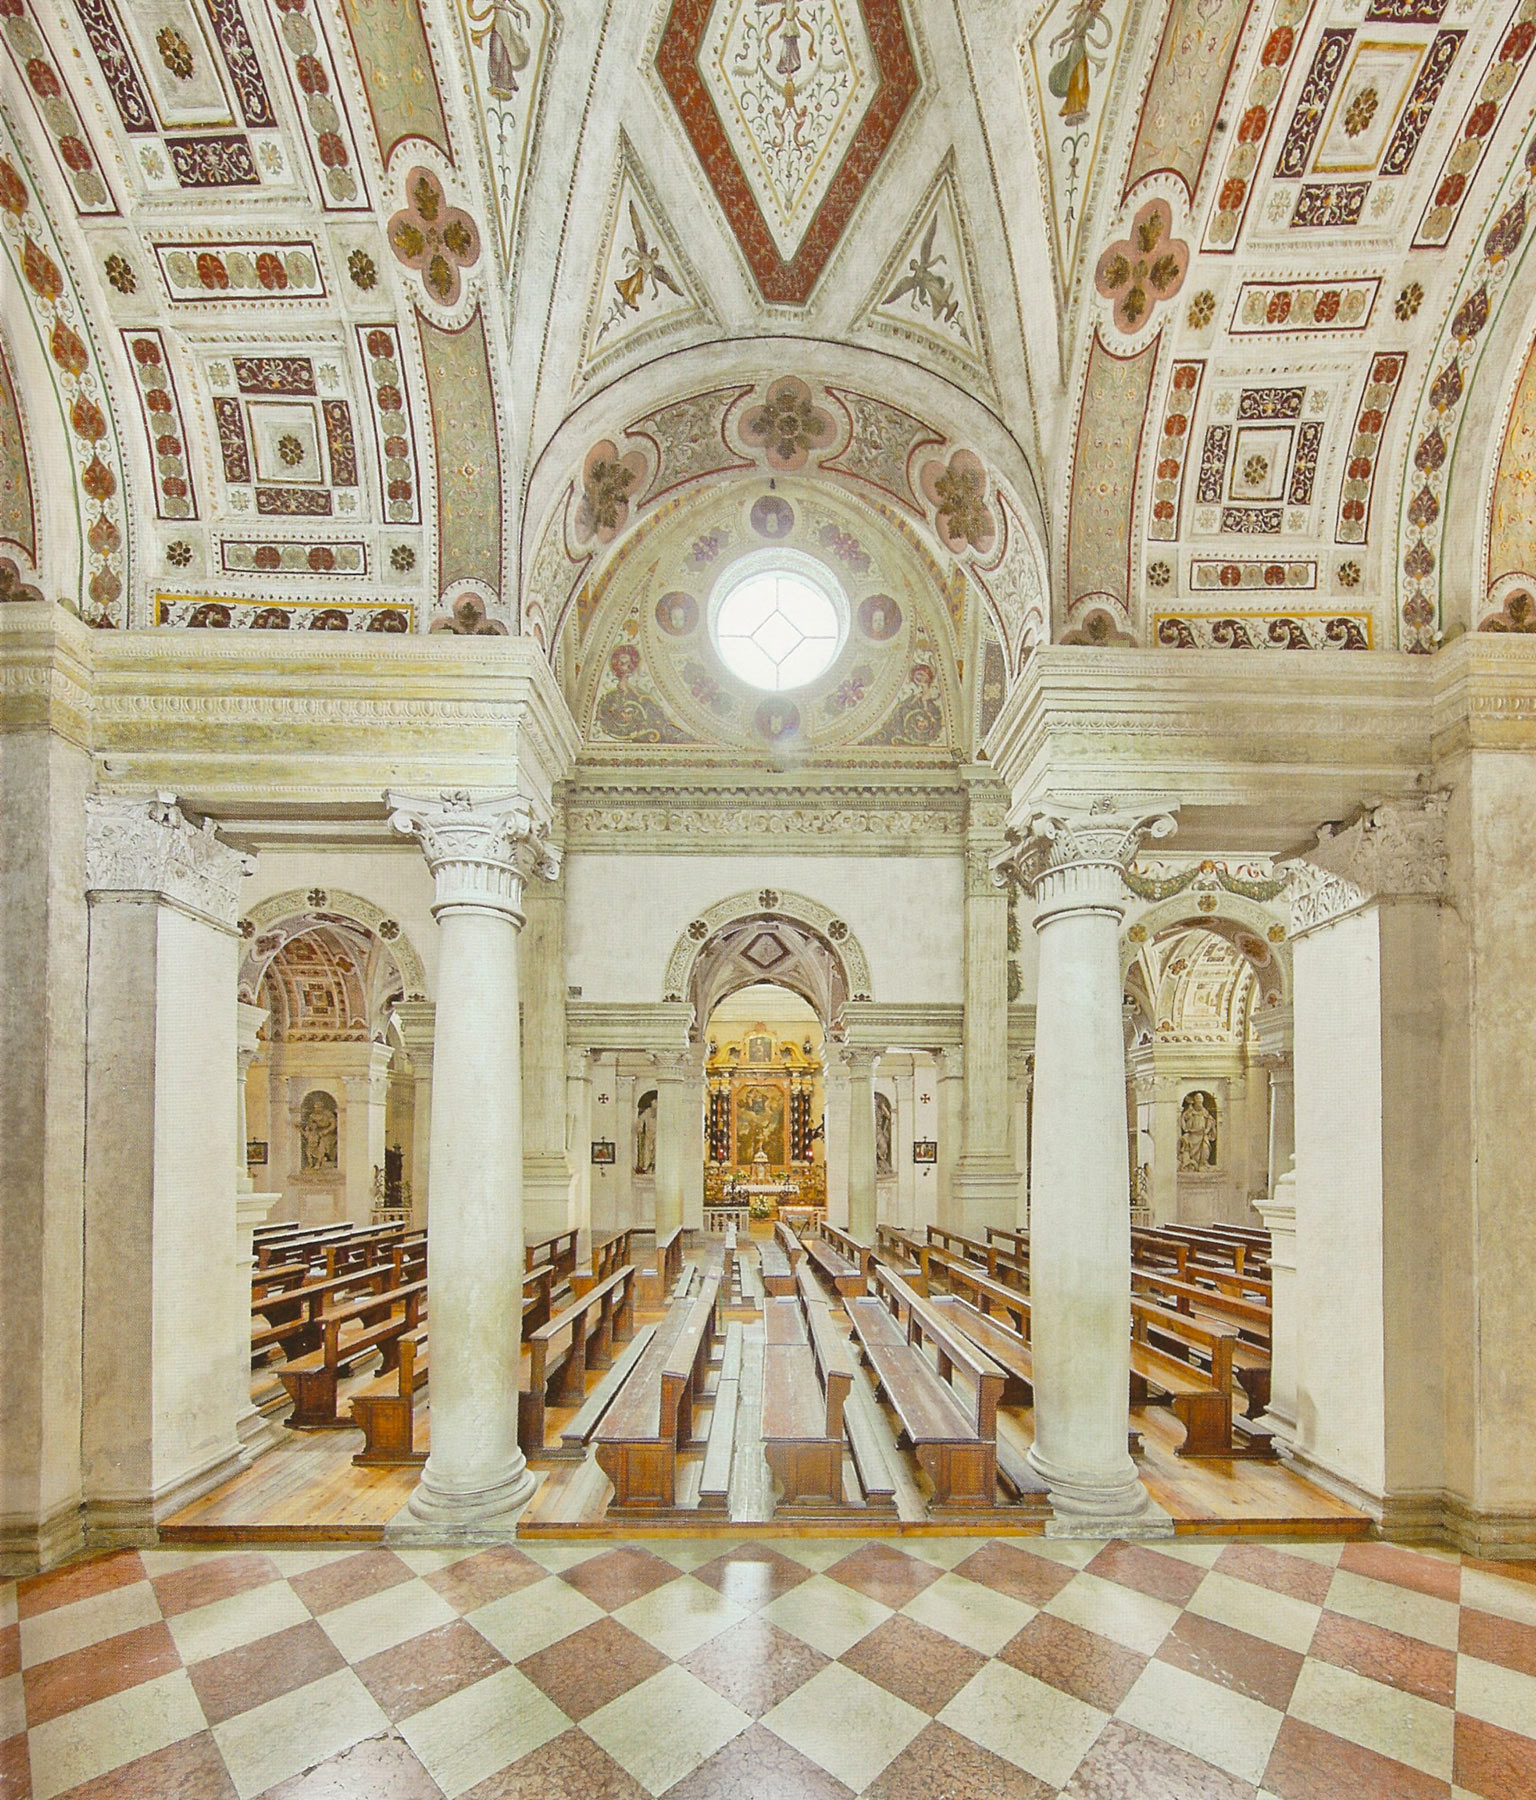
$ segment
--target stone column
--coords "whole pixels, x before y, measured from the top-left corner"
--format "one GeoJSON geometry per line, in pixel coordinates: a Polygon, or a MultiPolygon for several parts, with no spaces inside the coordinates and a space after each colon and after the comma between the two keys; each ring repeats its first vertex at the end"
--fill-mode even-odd
{"type": "Polygon", "coordinates": [[[956,1180],[963,1135],[964,1099],[964,1051],[958,1048],[936,1050],[938,1163],[937,1168],[937,1222],[949,1230],[963,1230],[961,1203],[956,1180]]]}
{"type": "Polygon", "coordinates": [[[394,1018],[413,1069],[413,1109],[410,1161],[406,1174],[411,1184],[411,1224],[416,1230],[428,1226],[428,1206],[434,1050],[436,1005],[430,1001],[401,1001],[394,1006],[394,1018]]]}
{"type": "Polygon", "coordinates": [[[655,1171],[655,1232],[658,1243],[684,1223],[684,1160],[689,1139],[689,1076],[691,1064],[688,1053],[658,1053],[652,1057],[657,1089],[657,1113],[655,1171]]]}
{"type": "Polygon", "coordinates": [[[567,1048],[565,1059],[565,1155],[571,1173],[568,1178],[569,1204],[566,1228],[575,1227],[580,1234],[578,1249],[583,1258],[589,1255],[592,1229],[592,1199],[590,1157],[590,1142],[592,1135],[591,1064],[588,1050],[567,1048]]]}
{"type": "Polygon", "coordinates": [[[893,1126],[893,1160],[896,1171],[898,1212],[894,1221],[907,1230],[917,1226],[916,1173],[912,1158],[912,1148],[915,1135],[917,1072],[915,1058],[908,1056],[896,1078],[896,1097],[893,1126]]]}
{"type": "Polygon", "coordinates": [[[1172,1536],[1172,1520],[1150,1500],[1127,1450],[1130,1322],[1130,1226],[1119,927],[1128,900],[1122,876],[1146,835],[1167,836],[1175,828],[1171,816],[1120,813],[1107,800],[1087,812],[1035,812],[1026,816],[1014,847],[999,860],[998,880],[1019,876],[1033,888],[1039,945],[1031,1243],[1036,1436],[1028,1460],[1049,1486],[1053,1510],[1049,1534],[1087,1537],[1172,1536]]]}
{"type": "Polygon", "coordinates": [[[239,1255],[235,1197],[243,1169],[236,1002],[240,939],[236,927],[240,881],[253,864],[217,838],[211,823],[195,828],[170,794],[146,799],[94,795],[88,800],[86,889],[91,909],[88,965],[83,1459],[88,1533],[98,1543],[147,1542],[160,1521],[241,1467],[231,1314],[239,1255]]]}
{"type": "Polygon", "coordinates": [[[1154,1225],[1163,1225],[1178,1220],[1179,1077],[1163,1073],[1155,1074],[1153,1086],[1152,1123],[1153,1154],[1151,1183],[1148,1198],[1154,1225]]]}
{"type": "Polygon", "coordinates": [[[1268,1182],[1272,1192],[1294,1161],[1295,1141],[1294,1059],[1290,1052],[1283,1052],[1263,1059],[1268,1078],[1268,1182]]]}
{"type": "Polygon", "coordinates": [[[523,1259],[519,958],[523,887],[532,877],[552,878],[559,864],[548,842],[549,826],[526,796],[515,792],[475,798],[462,792],[430,796],[390,794],[393,827],[418,836],[436,884],[434,911],[440,930],[433,1106],[430,1153],[434,1180],[433,1224],[429,1244],[431,1308],[431,1451],[408,1512],[434,1528],[470,1532],[511,1527],[507,1515],[527,1500],[535,1484],[516,1439],[523,1259]]]}
{"type": "Polygon", "coordinates": [[[848,1180],[848,1233],[861,1243],[872,1245],[875,1239],[877,1187],[874,1106],[874,1071],[879,1052],[861,1047],[847,1047],[841,1052],[849,1074],[848,1180]]]}
{"type": "Polygon", "coordinates": [[[248,1464],[277,1441],[281,1430],[275,1419],[265,1418],[251,1400],[250,1324],[251,1277],[255,1264],[253,1241],[255,1227],[266,1222],[282,1195],[255,1191],[246,1161],[248,1134],[246,1102],[249,1071],[260,1052],[259,1032],[268,1015],[266,1009],[237,1000],[237,1163],[235,1183],[236,1249],[230,1312],[236,1433],[240,1441],[242,1459],[248,1464]]]}
{"type": "Polygon", "coordinates": [[[683,1156],[683,1222],[689,1231],[701,1231],[703,1226],[704,1181],[706,1152],[705,1115],[707,1100],[706,1066],[708,1053],[706,1044],[700,1043],[690,1050],[685,1084],[684,1104],[686,1111],[683,1156]]]}
{"type": "Polygon", "coordinates": [[[566,1054],[566,990],[564,949],[565,885],[563,877],[550,884],[539,883],[525,895],[527,924],[522,941],[522,962],[526,972],[522,991],[524,1132],[523,1162],[527,1232],[532,1238],[570,1228],[574,1176],[579,1178],[591,1151],[580,1145],[581,1161],[568,1140],[569,1102],[566,1054]]]}
{"type": "Polygon", "coordinates": [[[1275,1182],[1271,1196],[1257,1203],[1264,1225],[1271,1235],[1272,1310],[1271,1395],[1263,1420],[1283,1444],[1294,1447],[1297,1433],[1296,1407],[1298,1351],[1296,1297],[1296,1188],[1295,1157],[1291,1154],[1286,1170],[1275,1182]]]}
{"type": "Polygon", "coordinates": [[[1017,1172],[1014,1227],[1019,1230],[1029,1230],[1029,1184],[1028,1177],[1034,1059],[1033,1052],[1021,1050],[1011,1055],[1010,1069],[1013,1097],[1012,1138],[1011,1152],[1017,1172]]]}
{"type": "Polygon", "coordinates": [[[1007,792],[984,765],[965,773],[969,804],[965,868],[964,1094],[961,1151],[953,1176],[954,1208],[964,1232],[983,1239],[987,1225],[1012,1226],[1017,1207],[1017,1170],[1009,1154],[1008,1021],[1008,926],[1011,894],[992,879],[992,861],[1003,848],[1003,830],[1007,809],[1007,792]]]}
{"type": "Polygon", "coordinates": [[[849,1123],[850,1085],[847,1066],[836,1046],[829,1042],[826,1047],[823,1075],[825,1102],[824,1150],[827,1169],[827,1216],[830,1223],[842,1229],[849,1229],[849,1123]]]}
{"type": "Polygon", "coordinates": [[[638,1092],[636,1078],[631,1072],[621,1072],[622,1058],[615,1057],[613,1071],[613,1116],[610,1130],[604,1134],[614,1139],[616,1161],[607,1179],[613,1189],[611,1229],[620,1230],[638,1225],[634,1187],[634,1123],[638,1092]]]}
{"type": "Polygon", "coordinates": [[[385,1151],[385,1115],[388,1092],[388,1075],[392,1052],[388,1044],[372,1043],[362,1048],[355,1071],[342,1075],[345,1098],[345,1146],[343,1151],[347,1218],[364,1227],[371,1221],[377,1179],[382,1180],[385,1151]]]}

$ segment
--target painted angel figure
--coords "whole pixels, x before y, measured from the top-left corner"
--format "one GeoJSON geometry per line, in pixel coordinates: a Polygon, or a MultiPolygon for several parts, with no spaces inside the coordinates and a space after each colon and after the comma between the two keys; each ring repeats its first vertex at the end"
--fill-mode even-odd
{"type": "Polygon", "coordinates": [[[1061,53],[1048,72],[1047,83],[1050,93],[1063,101],[1060,117],[1069,127],[1084,124],[1088,115],[1092,74],[1103,72],[1114,29],[1112,21],[1104,16],[1108,0],[1075,0],[1063,29],[1050,40],[1049,50],[1061,53]]]}
{"type": "Polygon", "coordinates": [[[513,0],[466,0],[474,44],[486,46],[488,59],[488,91],[494,99],[504,102],[513,99],[518,92],[517,76],[527,67],[531,52],[526,32],[531,28],[531,17],[526,7],[513,0]]]}
{"type": "Polygon", "coordinates": [[[909,296],[912,309],[919,312],[925,305],[939,323],[955,326],[964,340],[969,341],[964,324],[958,317],[959,301],[954,282],[938,271],[948,258],[942,253],[935,254],[934,248],[938,219],[935,212],[916,256],[908,259],[908,273],[897,282],[882,304],[891,305],[909,296]]]}
{"type": "Polygon", "coordinates": [[[650,298],[657,298],[663,286],[680,298],[686,298],[686,293],[663,262],[660,248],[650,244],[635,203],[631,198],[628,207],[633,243],[624,247],[623,255],[628,273],[614,281],[616,298],[598,330],[598,341],[628,312],[638,312],[649,282],[650,298]]]}

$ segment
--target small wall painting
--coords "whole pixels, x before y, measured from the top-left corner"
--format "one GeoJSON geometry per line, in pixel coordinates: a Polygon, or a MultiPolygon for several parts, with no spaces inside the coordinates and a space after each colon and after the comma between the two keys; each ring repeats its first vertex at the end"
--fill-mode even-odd
{"type": "Polygon", "coordinates": [[[265,1166],[268,1162],[269,1146],[267,1141],[255,1140],[248,1140],[247,1145],[246,1158],[247,1166],[265,1166]]]}
{"type": "Polygon", "coordinates": [[[881,643],[890,641],[900,630],[903,620],[901,608],[892,596],[884,594],[869,595],[860,603],[857,616],[861,632],[871,641],[881,643]]]}
{"type": "Polygon", "coordinates": [[[754,504],[749,515],[752,527],[758,535],[771,541],[786,540],[794,530],[796,517],[793,507],[785,500],[775,494],[759,498],[754,504]]]}
{"type": "Polygon", "coordinates": [[[591,1141],[591,1163],[596,1166],[616,1166],[616,1144],[613,1140],[591,1141]]]}
{"type": "Polygon", "coordinates": [[[938,1158],[938,1145],[936,1140],[916,1140],[913,1144],[913,1163],[919,1165],[936,1165],[938,1158]]]}

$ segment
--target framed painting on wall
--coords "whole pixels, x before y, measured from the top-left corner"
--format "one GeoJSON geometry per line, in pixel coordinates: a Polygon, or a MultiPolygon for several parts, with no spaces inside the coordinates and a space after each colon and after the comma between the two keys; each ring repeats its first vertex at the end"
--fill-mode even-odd
{"type": "Polygon", "coordinates": [[[611,1139],[591,1142],[591,1161],[594,1166],[616,1166],[616,1144],[611,1139]]]}
{"type": "Polygon", "coordinates": [[[938,1157],[938,1145],[936,1140],[916,1140],[913,1144],[913,1164],[936,1164],[938,1157]]]}
{"type": "Polygon", "coordinates": [[[268,1162],[268,1142],[259,1140],[248,1140],[247,1145],[246,1160],[247,1166],[265,1166],[268,1162]]]}

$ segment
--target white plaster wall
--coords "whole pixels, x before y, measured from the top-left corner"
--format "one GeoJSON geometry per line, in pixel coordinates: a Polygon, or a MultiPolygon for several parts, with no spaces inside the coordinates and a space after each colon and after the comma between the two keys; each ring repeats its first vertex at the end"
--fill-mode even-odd
{"type": "Polygon", "coordinates": [[[847,921],[869,960],[874,1001],[951,1002],[963,999],[963,866],[960,858],[763,855],[754,857],[576,853],[567,864],[566,978],[591,1002],[652,1002],[661,1000],[667,961],[689,922],[720,900],[767,886],[802,894],[823,904],[847,921]]]}
{"type": "Polygon", "coordinates": [[[1325,1467],[1376,1495],[1385,1488],[1382,1145],[1381,956],[1376,915],[1359,912],[1307,935],[1295,945],[1295,1049],[1299,1378],[1297,1407],[1299,1447],[1325,1467]]]}

